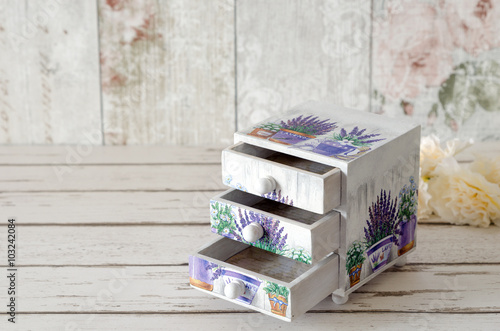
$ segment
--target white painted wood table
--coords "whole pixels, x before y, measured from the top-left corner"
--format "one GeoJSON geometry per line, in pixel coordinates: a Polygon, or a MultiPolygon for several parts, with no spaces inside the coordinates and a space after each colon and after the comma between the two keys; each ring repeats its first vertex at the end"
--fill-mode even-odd
{"type": "MultiPolygon", "coordinates": [[[[337,307],[329,297],[292,324],[277,320],[196,291],[188,286],[188,254],[214,237],[209,228],[208,199],[222,190],[219,148],[141,147],[0,147],[0,204],[1,208],[0,253],[0,304],[5,312],[7,303],[6,254],[7,218],[17,217],[17,250],[18,282],[16,326],[7,323],[7,315],[1,314],[0,330],[243,330],[274,329],[303,330],[307,328],[331,330],[360,330],[371,328],[388,330],[415,329],[436,329],[499,330],[500,321],[500,228],[493,226],[487,229],[448,225],[437,222],[419,224],[419,246],[405,267],[390,269],[351,295],[349,303],[337,307]]],[[[500,143],[479,147],[500,154],[500,143]]],[[[470,154],[462,157],[470,160],[470,154]]]]}

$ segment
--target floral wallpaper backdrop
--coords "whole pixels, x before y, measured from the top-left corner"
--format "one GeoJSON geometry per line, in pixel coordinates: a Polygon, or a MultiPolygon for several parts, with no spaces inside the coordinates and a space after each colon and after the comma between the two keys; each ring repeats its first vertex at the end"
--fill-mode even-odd
{"type": "Polygon", "coordinates": [[[481,140],[500,139],[500,2],[491,0],[438,0],[422,1],[395,0],[391,1],[373,1],[372,98],[371,111],[394,116],[411,116],[423,125],[423,136],[435,133],[444,140],[454,137],[481,140]]]}
{"type": "MultiPolygon", "coordinates": [[[[3,6],[0,34],[4,59],[0,64],[0,128],[0,144],[72,144],[87,141],[89,132],[99,132],[107,145],[151,144],[198,145],[230,144],[235,130],[246,128],[310,99],[324,99],[347,107],[394,116],[409,116],[424,125],[424,136],[434,132],[443,141],[453,138],[473,138],[477,141],[500,139],[498,124],[500,120],[500,2],[496,0],[217,0],[210,1],[193,0],[99,0],[90,4],[70,1],[59,7],[60,15],[37,31],[37,38],[11,38],[23,35],[23,26],[32,25],[30,15],[50,9],[46,1],[18,1],[19,6],[3,6]],[[77,49],[77,57],[60,49],[77,49]]],[[[91,144],[103,144],[103,139],[92,139],[91,144]]]]}

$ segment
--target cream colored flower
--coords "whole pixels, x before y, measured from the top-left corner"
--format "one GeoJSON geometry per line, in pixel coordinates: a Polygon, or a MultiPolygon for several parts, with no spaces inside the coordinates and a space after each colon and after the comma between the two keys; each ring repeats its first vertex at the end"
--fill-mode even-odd
{"type": "Polygon", "coordinates": [[[456,155],[471,145],[473,141],[463,142],[456,139],[447,142],[445,150],[441,147],[439,138],[434,135],[421,138],[420,155],[421,176],[427,179],[436,175],[435,170],[436,168],[443,159],[456,155]]]}
{"type": "Polygon", "coordinates": [[[486,179],[482,174],[473,172],[469,168],[459,165],[454,158],[449,157],[442,160],[435,170],[438,175],[430,180],[428,190],[432,197],[430,205],[439,216],[450,223],[461,224],[469,224],[482,227],[486,227],[490,225],[491,221],[500,226],[500,186],[489,182],[486,179]]]}
{"type": "Polygon", "coordinates": [[[427,219],[431,215],[433,211],[429,205],[429,201],[431,200],[431,196],[428,191],[428,184],[426,180],[425,180],[421,177],[419,182],[418,197],[418,209],[417,211],[418,219],[427,219]]]}
{"type": "Polygon", "coordinates": [[[475,172],[482,174],[489,182],[500,185],[500,156],[495,158],[486,158],[481,156],[477,156],[475,161],[471,164],[470,169],[475,172]]]}

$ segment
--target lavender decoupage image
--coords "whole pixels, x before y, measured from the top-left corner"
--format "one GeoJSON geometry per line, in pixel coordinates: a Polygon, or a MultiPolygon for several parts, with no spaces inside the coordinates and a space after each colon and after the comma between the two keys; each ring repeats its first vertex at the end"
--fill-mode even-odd
{"type": "MultiPolygon", "coordinates": [[[[417,186],[413,173],[404,178],[399,178],[386,187],[381,180],[374,179],[371,186],[379,188],[372,191],[361,211],[357,214],[364,227],[349,234],[345,255],[345,264],[341,267],[348,278],[345,287],[346,291],[350,290],[372,274],[379,272],[389,263],[398,257],[405,254],[415,247],[415,235],[417,220],[417,186]]],[[[247,135],[285,146],[291,149],[298,149],[348,163],[359,158],[394,138],[393,133],[363,119],[351,120],[346,117],[336,117],[334,113],[312,114],[299,111],[288,115],[260,123],[247,132],[247,135]]]]}
{"type": "Polygon", "coordinates": [[[345,290],[347,290],[355,286],[368,276],[379,271],[392,260],[409,252],[415,245],[415,236],[417,221],[417,214],[418,192],[414,177],[412,175],[396,195],[392,192],[382,189],[368,208],[368,216],[361,236],[350,244],[347,251],[345,270],[350,278],[345,290]]]}
{"type": "Polygon", "coordinates": [[[211,219],[211,230],[215,233],[233,239],[237,240],[264,250],[296,260],[310,265],[312,260],[310,242],[297,242],[298,238],[292,242],[288,236],[288,233],[292,232],[291,225],[269,216],[249,210],[244,209],[228,204],[213,200],[210,205],[211,219]],[[243,229],[248,225],[254,222],[260,224],[264,230],[265,236],[254,242],[248,242],[243,237],[243,229]]]}
{"type": "Polygon", "coordinates": [[[301,114],[293,117],[270,122],[262,123],[254,128],[248,135],[271,141],[277,143],[323,155],[345,161],[350,161],[370,151],[373,145],[386,139],[377,129],[370,129],[356,125],[344,125],[340,122],[329,118],[322,118],[318,116],[301,114]]]}
{"type": "Polygon", "coordinates": [[[241,281],[245,286],[244,293],[235,299],[239,303],[245,305],[250,305],[262,310],[284,318],[291,318],[290,309],[288,309],[290,298],[289,299],[290,290],[288,287],[231,270],[195,256],[189,256],[189,279],[191,285],[202,289],[222,295],[224,292],[224,286],[234,281],[241,281]]]}

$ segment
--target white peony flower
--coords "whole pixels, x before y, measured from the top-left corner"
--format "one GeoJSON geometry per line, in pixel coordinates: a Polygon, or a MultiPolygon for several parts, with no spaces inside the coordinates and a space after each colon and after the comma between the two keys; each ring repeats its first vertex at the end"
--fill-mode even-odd
{"type": "Polygon", "coordinates": [[[447,142],[445,150],[441,147],[439,138],[434,135],[432,135],[421,138],[420,157],[421,177],[430,178],[436,175],[435,170],[436,168],[443,159],[456,155],[471,145],[473,141],[463,142],[456,139],[447,142]]]}
{"type": "Polygon", "coordinates": [[[429,205],[429,201],[431,200],[431,196],[428,191],[428,185],[427,181],[421,178],[420,183],[419,181],[418,198],[418,218],[421,219],[427,219],[431,215],[433,211],[431,207],[429,205]]]}
{"type": "Polygon", "coordinates": [[[482,174],[489,182],[500,185],[500,156],[495,158],[487,158],[480,156],[476,156],[476,160],[471,164],[470,169],[475,172],[482,174]]]}
{"type": "Polygon", "coordinates": [[[429,180],[428,192],[432,197],[429,204],[439,216],[450,223],[461,224],[469,224],[482,227],[486,227],[490,225],[491,221],[500,226],[500,186],[487,181],[482,174],[473,172],[470,168],[459,165],[453,157],[449,157],[441,160],[434,170],[437,176],[429,180]]]}

